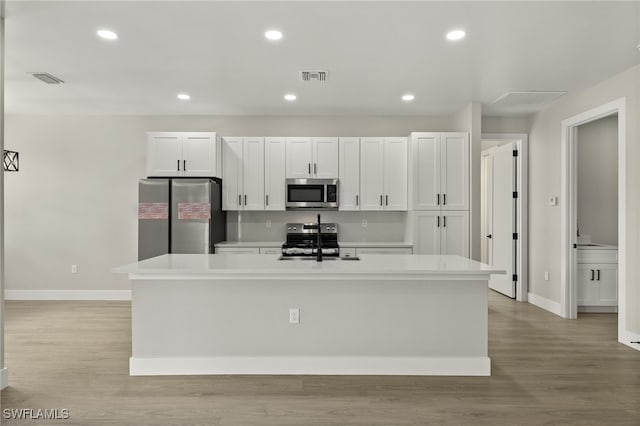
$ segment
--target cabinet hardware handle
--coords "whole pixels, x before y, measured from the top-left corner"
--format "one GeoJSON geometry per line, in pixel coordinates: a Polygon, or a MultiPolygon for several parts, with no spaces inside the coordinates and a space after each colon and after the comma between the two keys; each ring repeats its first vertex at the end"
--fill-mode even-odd
{"type": "Polygon", "coordinates": [[[380,206],[383,206],[383,195],[380,195],[380,206]]]}
{"type": "Polygon", "coordinates": [[[180,171],[180,160],[177,160],[177,170],[180,171]]]}
{"type": "Polygon", "coordinates": [[[446,194],[443,194],[443,205],[446,205],[446,194]]]}
{"type": "Polygon", "coordinates": [[[267,193],[265,196],[265,203],[267,207],[269,204],[269,197],[267,193]]]}
{"type": "Polygon", "coordinates": [[[246,207],[247,203],[247,196],[245,193],[244,198],[244,204],[246,207]]]}
{"type": "Polygon", "coordinates": [[[443,216],[443,227],[446,227],[446,216],[443,216]]]}
{"type": "Polygon", "coordinates": [[[314,163],[314,174],[318,175],[317,174],[317,163],[314,163]]]}
{"type": "Polygon", "coordinates": [[[389,199],[388,195],[385,195],[385,205],[389,206],[388,205],[388,197],[389,199]]]}
{"type": "Polygon", "coordinates": [[[600,280],[600,269],[598,269],[597,272],[597,278],[596,278],[599,282],[600,280]]]}
{"type": "Polygon", "coordinates": [[[311,163],[308,163],[308,174],[311,174],[311,163]]]}
{"type": "Polygon", "coordinates": [[[590,269],[591,276],[590,279],[592,282],[594,279],[594,270],[592,269],[590,269]]]}
{"type": "Polygon", "coordinates": [[[238,205],[241,206],[242,204],[242,199],[240,193],[238,196],[238,205]]]}
{"type": "Polygon", "coordinates": [[[186,160],[183,160],[183,171],[187,172],[185,171],[187,171],[186,166],[186,160]]]}
{"type": "Polygon", "coordinates": [[[486,237],[490,239],[492,239],[492,234],[488,234],[486,237]]]}
{"type": "Polygon", "coordinates": [[[440,205],[440,195],[438,192],[437,197],[437,205],[440,205]]]}
{"type": "Polygon", "coordinates": [[[359,204],[359,197],[356,193],[355,200],[356,206],[360,205],[359,204]]]}
{"type": "Polygon", "coordinates": [[[440,216],[437,216],[437,227],[440,227],[440,216]]]}

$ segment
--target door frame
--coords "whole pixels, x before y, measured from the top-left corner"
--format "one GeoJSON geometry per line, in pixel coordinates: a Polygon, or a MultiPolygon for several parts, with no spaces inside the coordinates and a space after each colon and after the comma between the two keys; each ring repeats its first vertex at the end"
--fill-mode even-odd
{"type": "Polygon", "coordinates": [[[516,300],[523,302],[528,301],[528,134],[524,133],[481,133],[481,140],[491,140],[512,141],[518,150],[516,184],[518,194],[517,203],[517,218],[516,216],[518,238],[516,246],[516,259],[517,263],[516,272],[518,279],[516,286],[516,300]]]}
{"type": "Polygon", "coordinates": [[[618,113],[618,268],[619,272],[618,287],[618,340],[622,343],[622,337],[625,333],[626,301],[626,167],[625,159],[626,147],[626,98],[623,97],[561,121],[561,146],[562,150],[561,171],[561,200],[567,200],[561,204],[561,316],[570,319],[577,319],[577,284],[576,255],[574,246],[577,242],[577,237],[575,231],[577,224],[577,127],[584,124],[618,113]]]}

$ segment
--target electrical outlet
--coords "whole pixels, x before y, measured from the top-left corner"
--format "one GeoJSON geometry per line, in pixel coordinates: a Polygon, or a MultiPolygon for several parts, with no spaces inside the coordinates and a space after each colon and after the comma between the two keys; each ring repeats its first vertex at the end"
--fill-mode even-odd
{"type": "Polygon", "coordinates": [[[292,324],[298,324],[300,321],[300,309],[298,308],[290,308],[289,311],[289,323],[292,324]]]}
{"type": "Polygon", "coordinates": [[[363,228],[367,228],[368,225],[367,220],[368,219],[363,219],[362,222],[362,226],[363,228]]]}
{"type": "Polygon", "coordinates": [[[272,225],[272,221],[269,219],[267,219],[266,222],[266,228],[271,228],[272,225]]]}
{"type": "Polygon", "coordinates": [[[550,275],[549,271],[545,271],[544,273],[544,277],[545,281],[549,281],[550,277],[550,275]]]}
{"type": "Polygon", "coordinates": [[[76,274],[77,272],[77,265],[73,264],[72,266],[71,264],[71,272],[72,274],[76,274]]]}

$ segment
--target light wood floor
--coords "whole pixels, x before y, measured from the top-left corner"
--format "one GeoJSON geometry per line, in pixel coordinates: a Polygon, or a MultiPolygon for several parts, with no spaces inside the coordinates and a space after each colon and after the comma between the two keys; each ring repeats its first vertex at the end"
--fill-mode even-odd
{"type": "Polygon", "coordinates": [[[399,425],[640,425],[640,353],[616,342],[616,316],[611,314],[584,314],[576,321],[564,320],[528,304],[514,302],[490,291],[489,344],[493,373],[491,377],[289,376],[226,376],[128,377],[128,360],[130,353],[130,305],[126,302],[6,302],[6,362],[10,372],[10,387],[1,393],[2,408],[68,408],[71,419],[52,422],[0,420],[3,425],[47,424],[68,425],[399,425]]]}

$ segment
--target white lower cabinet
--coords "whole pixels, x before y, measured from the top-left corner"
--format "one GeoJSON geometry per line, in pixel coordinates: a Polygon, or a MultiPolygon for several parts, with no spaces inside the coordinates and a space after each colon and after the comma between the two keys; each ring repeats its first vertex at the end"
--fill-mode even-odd
{"type": "Polygon", "coordinates": [[[595,253],[588,253],[590,250],[578,250],[577,279],[577,298],[578,306],[587,307],[606,307],[617,306],[618,302],[618,296],[617,292],[618,280],[617,250],[610,250],[609,256],[600,256],[598,260],[611,263],[591,263],[587,262],[583,263],[589,256],[594,257],[595,253]]]}
{"type": "Polygon", "coordinates": [[[448,254],[459,255],[465,257],[469,257],[469,213],[466,211],[420,211],[414,213],[414,254],[448,254]]]}

